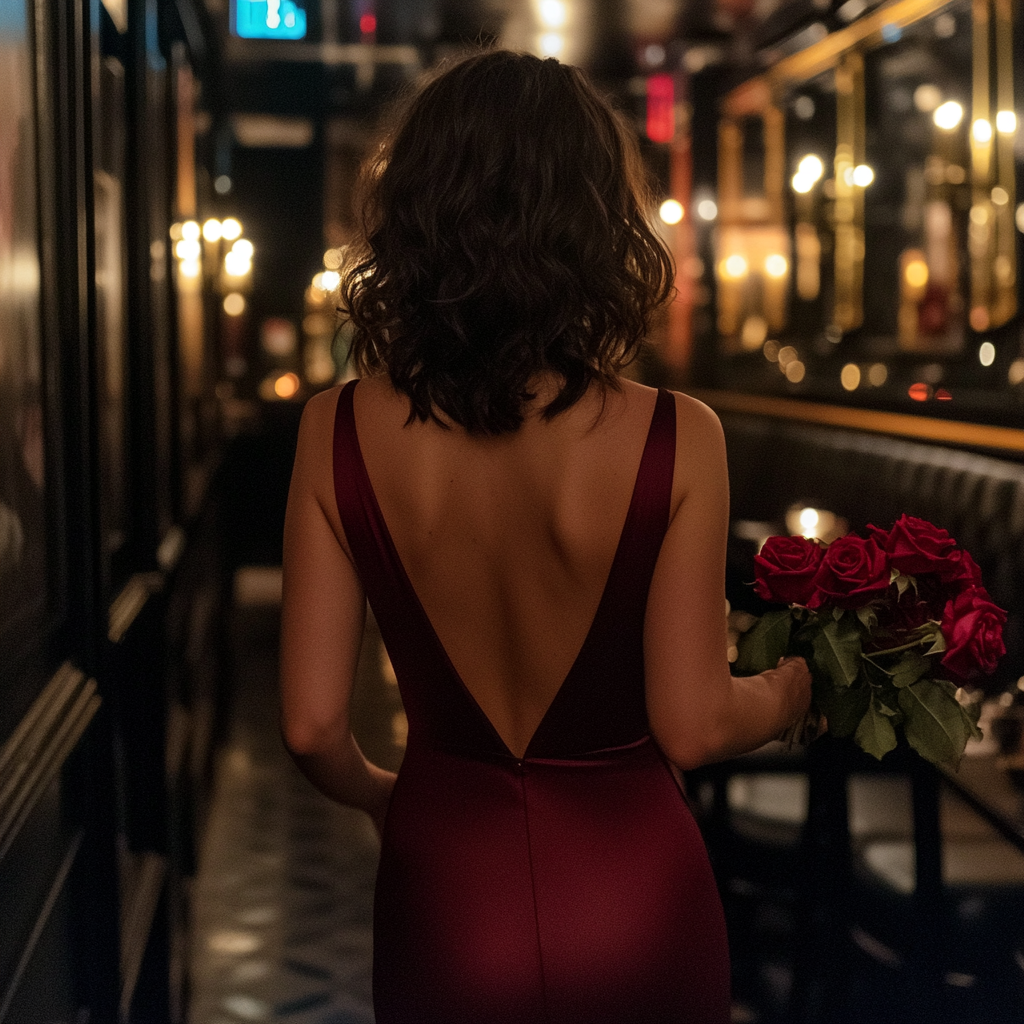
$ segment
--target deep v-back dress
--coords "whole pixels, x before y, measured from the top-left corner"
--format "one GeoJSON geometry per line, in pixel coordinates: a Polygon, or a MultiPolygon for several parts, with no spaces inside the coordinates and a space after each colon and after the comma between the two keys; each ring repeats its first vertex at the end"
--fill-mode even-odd
{"type": "Polygon", "coordinates": [[[375,895],[373,986],[377,1024],[542,1024],[652,1022],[715,1024],[729,1019],[729,963],[721,904],[701,836],[670,769],[650,735],[644,692],[643,627],[649,584],[669,518],[675,447],[675,406],[671,393],[659,392],[625,523],[599,606],[580,652],[521,758],[514,757],[458,675],[410,583],[379,508],[358,446],[351,381],[340,393],[334,430],[334,482],[343,528],[397,677],[409,724],[407,747],[387,814],[375,895]]]}

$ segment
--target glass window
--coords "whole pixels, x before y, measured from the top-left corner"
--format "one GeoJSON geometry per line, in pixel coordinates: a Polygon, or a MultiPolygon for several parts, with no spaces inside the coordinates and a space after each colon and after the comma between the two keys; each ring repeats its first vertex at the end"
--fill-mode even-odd
{"type": "Polygon", "coordinates": [[[26,5],[6,2],[0,20],[0,197],[0,665],[10,667],[25,638],[39,635],[46,610],[45,446],[41,354],[40,289],[40,262],[38,246],[36,148],[31,39],[26,5]]]}

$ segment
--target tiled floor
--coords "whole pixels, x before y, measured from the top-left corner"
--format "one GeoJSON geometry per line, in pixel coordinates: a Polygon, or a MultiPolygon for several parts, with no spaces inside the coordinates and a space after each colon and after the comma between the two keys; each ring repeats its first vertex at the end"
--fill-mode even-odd
{"type": "MultiPolygon", "coordinates": [[[[363,813],[336,805],[318,793],[297,771],[283,748],[278,731],[276,690],[280,581],[278,569],[243,569],[236,580],[234,708],[230,738],[222,753],[194,892],[191,973],[193,986],[190,1024],[231,1024],[270,1021],[292,1024],[371,1024],[371,935],[372,901],[378,846],[370,821],[363,813]]],[[[405,719],[375,625],[369,622],[353,702],[353,726],[366,754],[377,763],[395,770],[401,761],[405,719]]]]}

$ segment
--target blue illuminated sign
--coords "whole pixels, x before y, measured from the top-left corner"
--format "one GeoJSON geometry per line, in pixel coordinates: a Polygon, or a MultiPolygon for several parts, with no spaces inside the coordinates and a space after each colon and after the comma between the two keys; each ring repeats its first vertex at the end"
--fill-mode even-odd
{"type": "Polygon", "coordinates": [[[242,38],[283,39],[300,39],[306,36],[306,12],[292,0],[232,0],[234,34],[242,38]]]}

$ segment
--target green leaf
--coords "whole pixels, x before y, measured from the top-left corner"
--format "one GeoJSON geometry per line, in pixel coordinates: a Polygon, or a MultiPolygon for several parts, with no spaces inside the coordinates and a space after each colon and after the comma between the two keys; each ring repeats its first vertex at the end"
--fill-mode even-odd
{"type": "Polygon", "coordinates": [[[838,622],[842,618],[845,613],[844,609],[843,609],[837,607],[832,610],[833,619],[838,622]]]}
{"type": "Polygon", "coordinates": [[[907,576],[901,574],[896,577],[895,581],[898,593],[898,597],[902,597],[910,585],[911,581],[907,576]]]}
{"type": "Polygon", "coordinates": [[[739,638],[738,645],[739,654],[734,667],[740,675],[753,675],[776,667],[780,658],[784,656],[788,649],[792,624],[792,618],[789,609],[771,611],[762,616],[750,630],[739,638]]]}
{"type": "Polygon", "coordinates": [[[859,747],[879,760],[897,745],[897,740],[891,717],[892,713],[890,709],[878,705],[876,699],[872,699],[854,734],[854,741],[859,747]]]}
{"type": "Polygon", "coordinates": [[[932,644],[925,652],[926,656],[944,652],[946,649],[946,643],[940,628],[937,623],[933,634],[927,634],[932,636],[932,644]]]}
{"type": "Polygon", "coordinates": [[[839,738],[846,738],[854,735],[871,702],[871,689],[868,684],[835,689],[831,685],[814,687],[814,701],[827,718],[829,732],[839,738]]]}
{"type": "Polygon", "coordinates": [[[928,658],[915,651],[907,651],[889,672],[893,685],[899,688],[909,686],[916,682],[931,669],[932,665],[928,658]]]}
{"type": "Polygon", "coordinates": [[[912,685],[902,688],[899,693],[900,707],[905,716],[904,731],[911,746],[924,758],[934,763],[958,765],[968,739],[979,734],[976,724],[971,720],[971,714],[955,699],[955,687],[948,681],[923,678],[912,685]]]}
{"type": "Polygon", "coordinates": [[[828,675],[836,687],[850,686],[859,675],[861,660],[861,636],[857,621],[850,617],[840,620],[826,621],[814,635],[812,641],[815,662],[819,669],[828,675]]]}
{"type": "Polygon", "coordinates": [[[856,609],[857,618],[869,633],[874,631],[878,623],[878,618],[875,609],[869,605],[856,609]]]}

